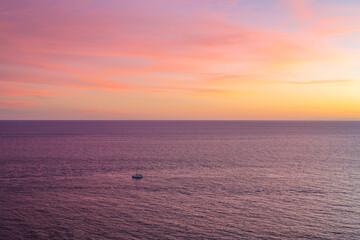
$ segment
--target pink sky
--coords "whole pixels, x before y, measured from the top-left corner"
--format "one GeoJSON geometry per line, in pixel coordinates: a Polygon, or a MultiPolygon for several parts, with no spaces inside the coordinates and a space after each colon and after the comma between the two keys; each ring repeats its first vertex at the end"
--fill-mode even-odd
{"type": "Polygon", "coordinates": [[[0,4],[0,119],[236,119],[360,119],[360,2],[353,0],[242,0],[203,0],[195,1],[173,0],[136,1],[104,0],[61,1],[37,0],[31,1],[3,0],[0,4]]]}

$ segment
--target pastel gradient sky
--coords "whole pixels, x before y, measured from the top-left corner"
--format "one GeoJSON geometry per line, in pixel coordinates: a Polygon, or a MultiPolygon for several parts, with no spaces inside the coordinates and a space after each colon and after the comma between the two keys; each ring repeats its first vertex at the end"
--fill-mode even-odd
{"type": "Polygon", "coordinates": [[[360,1],[356,0],[144,0],[1,0],[0,5],[0,119],[227,119],[231,120],[240,119],[360,119],[360,1]]]}

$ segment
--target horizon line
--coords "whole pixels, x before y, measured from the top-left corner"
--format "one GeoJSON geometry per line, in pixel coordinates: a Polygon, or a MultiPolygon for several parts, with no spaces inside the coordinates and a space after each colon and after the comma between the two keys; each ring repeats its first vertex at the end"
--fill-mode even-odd
{"type": "Polygon", "coordinates": [[[360,119],[0,119],[0,121],[230,121],[263,121],[261,122],[272,121],[311,121],[315,122],[316,121],[326,121],[330,122],[343,121],[360,121],[360,119]]]}

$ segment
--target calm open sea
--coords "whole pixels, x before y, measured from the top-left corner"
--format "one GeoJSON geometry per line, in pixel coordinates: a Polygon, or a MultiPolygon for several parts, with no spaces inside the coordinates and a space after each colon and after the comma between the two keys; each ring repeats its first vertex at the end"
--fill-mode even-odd
{"type": "Polygon", "coordinates": [[[360,239],[360,122],[214,121],[0,121],[0,239],[360,239]],[[131,178],[137,167],[144,178],[136,181],[131,178]]]}

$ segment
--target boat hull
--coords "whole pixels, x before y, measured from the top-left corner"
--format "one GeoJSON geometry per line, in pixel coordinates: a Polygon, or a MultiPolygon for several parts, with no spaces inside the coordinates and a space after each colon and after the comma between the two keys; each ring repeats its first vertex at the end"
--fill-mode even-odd
{"type": "Polygon", "coordinates": [[[144,177],[141,175],[135,175],[131,177],[134,179],[142,179],[144,177]]]}

